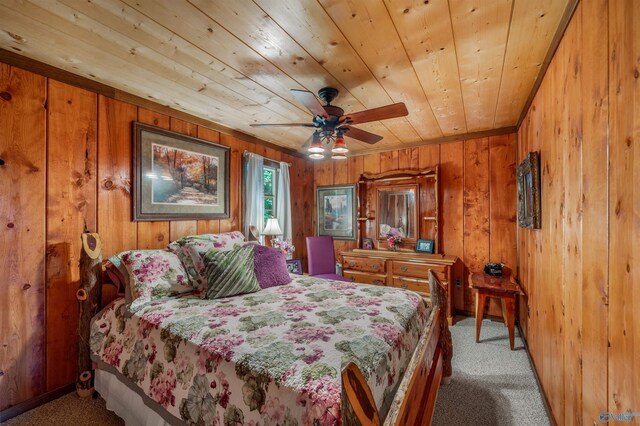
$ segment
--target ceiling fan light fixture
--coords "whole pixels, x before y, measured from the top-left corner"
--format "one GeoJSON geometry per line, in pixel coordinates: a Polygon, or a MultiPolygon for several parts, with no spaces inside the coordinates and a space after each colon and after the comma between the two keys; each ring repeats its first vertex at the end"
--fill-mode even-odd
{"type": "Polygon", "coordinates": [[[324,155],[320,153],[314,152],[309,155],[309,158],[313,160],[319,160],[324,158],[324,155]]]}
{"type": "Polygon", "coordinates": [[[346,143],[343,137],[341,136],[340,136],[336,138],[332,151],[332,153],[337,154],[343,154],[349,152],[348,147],[347,149],[346,143]]]}
{"type": "Polygon", "coordinates": [[[308,152],[313,153],[323,153],[325,150],[323,146],[321,141],[321,137],[320,133],[316,131],[316,132],[313,133],[313,137],[312,142],[308,149],[308,152]]]}
{"type": "Polygon", "coordinates": [[[334,153],[331,158],[335,160],[346,160],[347,158],[347,156],[343,153],[334,153]]]}
{"type": "Polygon", "coordinates": [[[320,143],[316,144],[312,144],[308,149],[308,152],[313,153],[323,153],[325,150],[320,143]]]}

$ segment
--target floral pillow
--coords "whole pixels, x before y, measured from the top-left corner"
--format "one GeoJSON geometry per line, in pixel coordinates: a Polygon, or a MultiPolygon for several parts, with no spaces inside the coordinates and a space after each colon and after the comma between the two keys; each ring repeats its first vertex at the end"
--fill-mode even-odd
{"type": "Polygon", "coordinates": [[[168,249],[179,257],[186,269],[187,274],[196,292],[204,296],[207,286],[207,281],[204,275],[204,270],[205,266],[203,260],[204,254],[213,249],[218,251],[225,252],[241,247],[244,243],[244,235],[239,231],[218,234],[206,234],[183,237],[169,244],[168,249]]]}
{"type": "Polygon", "coordinates": [[[110,257],[106,265],[105,269],[108,276],[111,280],[118,288],[118,294],[124,294],[126,303],[131,303],[131,294],[130,289],[129,274],[120,256],[122,253],[110,257]]]}
{"type": "Polygon", "coordinates": [[[189,282],[185,269],[177,255],[166,250],[130,250],[119,255],[128,272],[131,296],[132,301],[130,310],[134,312],[156,299],[192,292],[193,288],[189,282]]]}

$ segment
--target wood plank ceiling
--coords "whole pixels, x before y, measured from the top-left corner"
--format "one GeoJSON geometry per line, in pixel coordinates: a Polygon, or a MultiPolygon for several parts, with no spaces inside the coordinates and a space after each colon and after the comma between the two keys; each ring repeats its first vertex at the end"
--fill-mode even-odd
{"type": "Polygon", "coordinates": [[[382,135],[384,139],[374,147],[348,139],[349,146],[354,154],[373,149],[398,149],[448,136],[515,126],[530,93],[569,0],[236,0],[230,1],[191,0],[1,0],[0,5],[0,47],[108,85],[297,151],[312,130],[297,128],[251,128],[250,123],[310,122],[311,114],[291,95],[290,88],[314,91],[329,85],[341,91],[334,103],[349,113],[403,101],[409,110],[408,117],[357,125],[365,130],[382,135]]]}

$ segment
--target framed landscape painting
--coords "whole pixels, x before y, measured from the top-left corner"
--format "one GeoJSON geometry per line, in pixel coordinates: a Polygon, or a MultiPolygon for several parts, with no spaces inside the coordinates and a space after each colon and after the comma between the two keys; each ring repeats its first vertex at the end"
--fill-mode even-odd
{"type": "Polygon", "coordinates": [[[317,236],[331,236],[335,239],[350,240],[356,240],[356,235],[357,227],[355,203],[355,197],[356,185],[339,185],[337,186],[323,186],[317,187],[317,236]]]}
{"type": "Polygon", "coordinates": [[[133,221],[209,219],[229,218],[229,147],[136,122],[133,124],[134,158],[133,221]]]}
{"type": "Polygon", "coordinates": [[[538,152],[529,152],[517,169],[518,199],[518,223],[521,228],[541,229],[541,193],[540,170],[540,158],[538,152]]]}

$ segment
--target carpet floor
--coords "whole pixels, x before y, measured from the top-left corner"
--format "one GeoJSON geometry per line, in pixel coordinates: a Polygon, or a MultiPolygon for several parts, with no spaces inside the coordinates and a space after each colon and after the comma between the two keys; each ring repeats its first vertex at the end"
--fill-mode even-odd
{"type": "Polygon", "coordinates": [[[2,426],[121,426],[125,426],[124,421],[112,412],[107,410],[105,401],[101,398],[80,398],[73,392],[27,412],[5,422],[2,422],[2,426]]]}
{"type": "Polygon", "coordinates": [[[434,426],[443,426],[454,425],[458,426],[495,425],[506,426],[551,425],[522,340],[516,328],[515,350],[511,351],[509,345],[508,332],[504,324],[487,320],[483,321],[479,343],[475,343],[475,318],[464,318],[451,327],[453,342],[453,376],[450,384],[441,386],[436,404],[433,422],[434,426]]]}
{"type": "MultiPolygon", "coordinates": [[[[550,425],[549,420],[522,342],[516,331],[516,351],[510,351],[507,331],[503,324],[484,320],[480,344],[475,344],[475,323],[473,318],[464,318],[451,328],[454,346],[453,377],[450,384],[441,386],[433,420],[434,426],[487,426],[498,425],[503,426],[550,425]]],[[[121,426],[125,423],[112,412],[108,411],[102,398],[78,398],[75,393],[71,393],[3,423],[4,426],[121,426]]]]}

